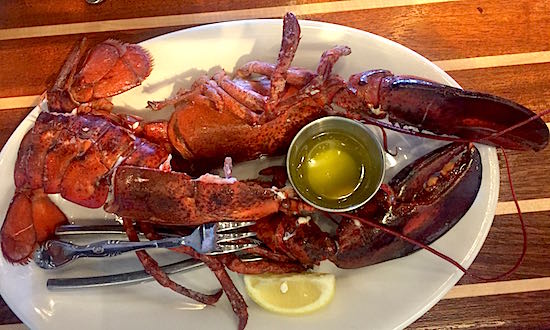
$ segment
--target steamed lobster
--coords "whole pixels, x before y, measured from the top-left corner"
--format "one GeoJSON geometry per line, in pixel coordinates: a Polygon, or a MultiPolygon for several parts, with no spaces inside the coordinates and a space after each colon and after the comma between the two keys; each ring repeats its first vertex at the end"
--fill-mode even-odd
{"type": "MultiPolygon", "coordinates": [[[[53,234],[54,227],[68,220],[46,194],[57,193],[75,203],[94,208],[105,206],[110,189],[114,195],[104,208],[122,217],[129,239],[138,240],[133,221],[151,238],[156,238],[155,226],[170,227],[177,231],[207,221],[256,219],[256,232],[264,245],[250,251],[263,257],[262,261],[244,264],[235,256],[207,257],[185,248],[179,250],[203,261],[215,272],[239,317],[239,328],[244,328],[247,319],[246,304],[228,277],[225,267],[238,272],[292,272],[305,270],[327,259],[344,268],[361,267],[406,255],[417,247],[370,225],[377,222],[409,238],[430,244],[454,225],[473,203],[481,181],[480,156],[471,141],[517,149],[541,150],[548,144],[549,130],[538,116],[520,105],[494,96],[462,90],[409,76],[396,76],[385,70],[373,70],[353,75],[346,81],[331,71],[338,58],[350,53],[349,47],[337,46],[325,52],[315,72],[290,66],[299,42],[300,28],[295,16],[289,13],[284,19],[282,44],[277,63],[249,62],[238,71],[239,77],[231,78],[222,71],[212,77],[200,76],[189,90],[181,90],[174,98],[148,104],[155,110],[174,103],[176,110],[168,122],[143,123],[139,118],[110,113],[111,105],[105,98],[139,85],[151,71],[151,58],[142,47],[109,40],[93,48],[81,64],[79,45],[73,50],[48,95],[48,111],[42,111],[35,124],[22,140],[15,168],[15,193],[0,232],[3,256],[12,263],[26,263],[35,247],[53,234]],[[323,232],[314,221],[322,219],[321,214],[297,198],[290,188],[265,188],[261,182],[244,182],[207,174],[195,179],[190,176],[218,166],[227,155],[238,161],[283,153],[298,130],[313,120],[326,115],[340,115],[410,134],[455,141],[419,159],[404,169],[382,188],[372,201],[351,215],[340,214],[334,233],[323,232]],[[377,120],[381,119],[435,133],[455,136],[439,137],[394,126],[377,120]],[[187,172],[173,172],[171,167],[187,172]],[[371,220],[364,223],[356,218],[371,220]]],[[[144,266],[162,285],[206,304],[215,304],[221,293],[205,295],[185,288],[171,281],[145,251],[139,251],[138,255],[144,266]]]]}

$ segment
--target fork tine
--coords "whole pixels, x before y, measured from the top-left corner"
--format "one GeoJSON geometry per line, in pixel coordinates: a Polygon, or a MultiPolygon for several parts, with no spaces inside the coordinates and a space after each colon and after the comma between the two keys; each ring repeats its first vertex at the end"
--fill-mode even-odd
{"type": "Polygon", "coordinates": [[[228,221],[225,221],[223,222],[219,222],[217,223],[218,227],[217,232],[221,233],[234,230],[251,226],[255,224],[255,222],[253,221],[232,222],[228,221]]]}
{"type": "Polygon", "coordinates": [[[245,257],[238,258],[242,261],[245,262],[251,262],[260,261],[264,260],[264,258],[260,256],[247,256],[245,257]]]}
{"type": "Polygon", "coordinates": [[[218,234],[216,235],[218,236],[217,243],[225,243],[242,239],[256,236],[256,232],[244,232],[240,233],[236,233],[218,234]]]}
{"type": "Polygon", "coordinates": [[[220,244],[219,246],[218,244],[218,249],[205,254],[210,255],[216,255],[236,252],[241,251],[258,246],[258,244],[220,244]]]}

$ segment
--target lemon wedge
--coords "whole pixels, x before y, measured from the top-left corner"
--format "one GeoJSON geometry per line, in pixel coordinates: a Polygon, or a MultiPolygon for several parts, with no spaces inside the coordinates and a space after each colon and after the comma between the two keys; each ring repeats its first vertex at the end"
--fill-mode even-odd
{"type": "Polygon", "coordinates": [[[247,292],[251,299],[266,310],[277,313],[289,315],[300,315],[310,313],[319,309],[325,306],[332,300],[335,290],[335,278],[333,274],[319,273],[300,273],[298,274],[292,274],[276,275],[272,274],[252,275],[244,275],[244,281],[247,292]]]}

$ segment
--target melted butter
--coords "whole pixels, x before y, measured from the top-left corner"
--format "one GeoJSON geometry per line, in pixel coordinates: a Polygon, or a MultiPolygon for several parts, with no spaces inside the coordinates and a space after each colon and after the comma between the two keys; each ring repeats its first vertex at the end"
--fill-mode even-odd
{"type": "Polygon", "coordinates": [[[309,186],[314,193],[328,199],[337,199],[344,198],[352,194],[360,184],[364,174],[364,166],[346,150],[346,144],[338,139],[338,136],[333,139],[323,141],[315,145],[308,155],[304,172],[309,186]]]}
{"type": "Polygon", "coordinates": [[[338,204],[350,198],[359,188],[369,184],[373,173],[378,178],[379,169],[372,169],[373,163],[371,154],[364,143],[360,143],[353,138],[341,132],[336,131],[321,133],[305,143],[298,152],[299,161],[296,168],[299,184],[306,187],[306,194],[318,200],[322,200],[331,204],[338,204]]]}

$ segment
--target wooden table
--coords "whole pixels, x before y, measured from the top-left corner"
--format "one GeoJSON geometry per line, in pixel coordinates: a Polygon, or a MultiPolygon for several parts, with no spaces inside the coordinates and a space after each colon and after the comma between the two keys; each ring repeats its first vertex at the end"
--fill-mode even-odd
{"type": "MultiPolygon", "coordinates": [[[[137,42],[172,31],[206,23],[249,18],[281,17],[286,11],[293,11],[300,18],[336,23],[375,33],[411,48],[439,65],[465,88],[487,92],[512,99],[536,111],[548,109],[550,104],[550,3],[546,0],[489,0],[467,1],[407,0],[368,1],[280,0],[205,1],[201,0],[164,0],[163,6],[149,0],[106,0],[98,5],[87,5],[84,0],[61,1],[57,0],[25,1],[5,0],[0,3],[0,140],[2,147],[20,122],[36,104],[39,97],[52,82],[70,48],[84,35],[92,44],[111,37],[130,42],[137,42]]],[[[502,328],[550,328],[550,220],[550,181],[546,161],[550,156],[550,148],[540,152],[509,152],[516,191],[525,215],[529,237],[529,248],[523,265],[505,280],[483,283],[465,276],[446,297],[410,327],[416,329],[497,327],[502,328]]],[[[504,168],[501,163],[501,193],[494,222],[484,246],[470,269],[480,276],[493,276],[504,272],[515,262],[521,250],[522,235],[505,176],[504,168]]],[[[0,298],[0,330],[25,328],[0,298]]]]}

